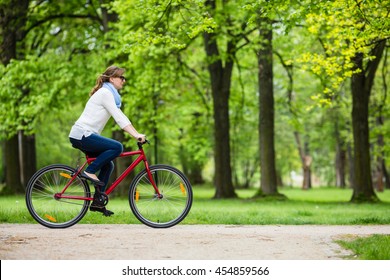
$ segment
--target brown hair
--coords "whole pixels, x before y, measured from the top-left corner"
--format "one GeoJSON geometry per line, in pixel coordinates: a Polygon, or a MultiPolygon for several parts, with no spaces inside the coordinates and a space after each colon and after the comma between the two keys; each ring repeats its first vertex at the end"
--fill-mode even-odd
{"type": "Polygon", "coordinates": [[[115,66],[109,66],[105,71],[103,74],[99,75],[99,77],[97,78],[95,86],[92,89],[89,95],[91,96],[98,90],[102,87],[104,82],[109,82],[111,77],[118,77],[122,75],[125,71],[125,69],[115,66]]]}

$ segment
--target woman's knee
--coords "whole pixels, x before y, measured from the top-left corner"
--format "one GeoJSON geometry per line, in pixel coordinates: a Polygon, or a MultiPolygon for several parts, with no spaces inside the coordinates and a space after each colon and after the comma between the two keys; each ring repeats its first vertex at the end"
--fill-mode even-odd
{"type": "Polygon", "coordinates": [[[123,145],[119,142],[117,142],[114,149],[116,153],[116,156],[119,156],[123,151],[123,145]]]}

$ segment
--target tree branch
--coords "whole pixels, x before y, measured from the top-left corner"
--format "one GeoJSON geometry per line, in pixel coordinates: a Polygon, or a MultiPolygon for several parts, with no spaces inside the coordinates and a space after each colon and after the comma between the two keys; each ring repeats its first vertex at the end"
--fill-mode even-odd
{"type": "Polygon", "coordinates": [[[50,15],[47,17],[43,19],[39,20],[33,24],[27,29],[26,29],[22,35],[22,38],[25,38],[30,31],[37,27],[55,19],[66,18],[71,18],[88,19],[92,19],[93,21],[97,21],[101,24],[102,24],[102,20],[100,17],[91,15],[87,15],[67,14],[59,14],[57,15],[50,15]]]}

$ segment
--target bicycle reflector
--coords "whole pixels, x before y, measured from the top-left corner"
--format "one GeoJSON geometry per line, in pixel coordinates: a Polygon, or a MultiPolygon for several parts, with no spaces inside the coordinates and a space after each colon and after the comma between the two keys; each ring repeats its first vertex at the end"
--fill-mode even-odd
{"type": "Polygon", "coordinates": [[[66,173],[61,172],[60,175],[60,176],[64,177],[68,179],[71,179],[72,178],[71,175],[70,175],[66,173]]]}
{"type": "Polygon", "coordinates": [[[135,200],[138,201],[139,199],[139,195],[140,197],[139,191],[136,191],[135,196],[135,200]]]}
{"type": "Polygon", "coordinates": [[[182,182],[180,184],[180,188],[183,194],[187,193],[186,192],[186,191],[182,182]]]}
{"type": "Polygon", "coordinates": [[[49,220],[52,222],[57,222],[55,218],[47,214],[43,215],[49,220]]]}

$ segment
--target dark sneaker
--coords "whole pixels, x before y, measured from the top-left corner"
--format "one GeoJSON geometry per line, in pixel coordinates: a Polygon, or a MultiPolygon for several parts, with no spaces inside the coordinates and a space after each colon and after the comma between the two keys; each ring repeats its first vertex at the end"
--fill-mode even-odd
{"type": "Polygon", "coordinates": [[[101,206],[92,202],[92,204],[90,206],[90,211],[95,212],[99,212],[103,213],[103,215],[108,217],[109,216],[113,215],[115,213],[111,211],[106,209],[105,206],[101,206]]]}

